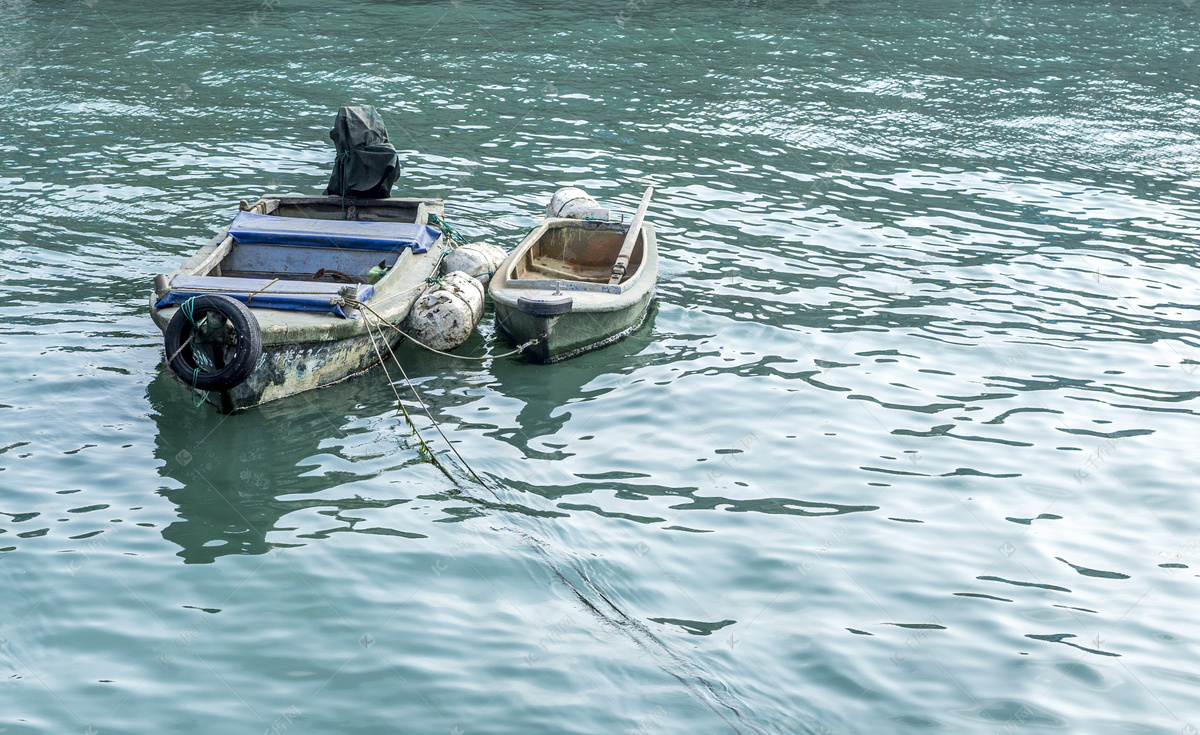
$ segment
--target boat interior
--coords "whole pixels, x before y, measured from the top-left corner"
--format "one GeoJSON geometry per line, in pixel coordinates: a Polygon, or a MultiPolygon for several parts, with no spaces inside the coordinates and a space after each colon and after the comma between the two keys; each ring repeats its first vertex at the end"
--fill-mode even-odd
{"type": "MultiPolygon", "coordinates": [[[[607,284],[626,235],[625,229],[621,225],[606,223],[588,223],[583,226],[563,222],[553,224],[523,256],[517,259],[508,278],[523,280],[570,280],[591,283],[607,284]]],[[[638,274],[644,253],[643,233],[639,233],[621,284],[638,274]]]]}
{"type": "Polygon", "coordinates": [[[370,270],[378,265],[388,269],[394,266],[403,251],[343,250],[328,248],[252,243],[233,243],[229,253],[214,268],[204,275],[229,278],[270,279],[335,283],[368,283],[370,270]]]}
{"type": "MultiPolygon", "coordinates": [[[[392,268],[403,253],[403,249],[348,249],[288,244],[231,242],[227,253],[207,271],[196,275],[231,278],[272,279],[334,283],[368,283],[371,269],[377,266],[392,268]]],[[[395,223],[415,223],[427,219],[421,208],[421,200],[409,199],[367,200],[347,198],[344,203],[338,196],[303,197],[295,196],[267,200],[256,204],[249,211],[266,215],[311,220],[365,221],[395,223]]]]}

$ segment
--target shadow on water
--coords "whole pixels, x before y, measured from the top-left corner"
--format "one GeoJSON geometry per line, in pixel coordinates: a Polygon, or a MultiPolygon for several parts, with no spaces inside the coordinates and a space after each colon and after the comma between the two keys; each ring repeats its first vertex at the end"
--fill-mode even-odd
{"type": "MultiPolygon", "coordinates": [[[[353,380],[299,397],[231,415],[219,415],[206,404],[196,408],[188,392],[169,374],[162,370],[146,389],[156,427],[155,456],[164,463],[158,472],[178,485],[159,492],[177,507],[179,519],[163,529],[163,538],[182,547],[179,555],[188,563],[208,563],[227,554],[262,554],[276,547],[296,544],[268,542],[268,532],[295,530],[279,526],[281,517],[296,511],[321,505],[335,528],[309,537],[325,537],[329,532],[355,530],[355,520],[341,517],[341,512],[364,508],[385,508],[409,502],[411,498],[366,499],[360,496],[331,498],[322,493],[380,474],[385,470],[422,461],[417,451],[406,446],[407,431],[394,432],[378,426],[387,410],[389,402],[376,395],[379,381],[353,380]],[[369,442],[374,434],[378,447],[355,445],[356,434],[369,442]],[[355,444],[352,465],[345,453],[350,444],[355,444]]],[[[415,537],[422,535],[389,530],[387,534],[415,537]]]]}
{"type": "MultiPolygon", "coordinates": [[[[501,357],[484,362],[466,362],[428,352],[404,342],[395,351],[407,374],[421,392],[439,424],[481,431],[514,447],[527,458],[556,459],[562,455],[532,447],[536,440],[559,435],[572,417],[572,406],[595,400],[616,390],[618,386],[600,379],[626,376],[661,359],[662,352],[652,348],[656,340],[654,321],[658,303],[652,302],[645,320],[635,331],[613,344],[551,365],[538,364],[521,355],[501,357]],[[479,406],[487,416],[464,419],[460,410],[468,404],[480,401],[484,393],[491,394],[488,406],[479,406]]],[[[490,327],[490,307],[480,329],[455,352],[465,356],[500,355],[510,352],[514,345],[490,327]]],[[[412,400],[398,371],[389,359],[388,368],[402,398],[412,400]]]]}

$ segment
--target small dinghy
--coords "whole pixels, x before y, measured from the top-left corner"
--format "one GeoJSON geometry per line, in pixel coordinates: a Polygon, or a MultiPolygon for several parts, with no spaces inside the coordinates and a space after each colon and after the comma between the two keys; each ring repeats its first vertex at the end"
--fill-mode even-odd
{"type": "Polygon", "coordinates": [[[341,381],[376,364],[401,337],[380,322],[400,326],[443,258],[442,232],[427,223],[444,212],[441,199],[364,199],[336,196],[269,196],[243,209],[228,227],[171,274],[157,276],[149,310],[155,323],[163,332],[168,366],[180,379],[226,413],[341,381]]]}
{"type": "Polygon", "coordinates": [[[554,362],[615,342],[641,325],[655,290],[658,267],[657,249],[654,228],[643,220],[653,191],[648,188],[634,218],[628,226],[618,222],[551,217],[543,221],[513,250],[492,277],[489,290],[494,303],[497,325],[514,342],[518,344],[539,340],[524,352],[538,362],[554,362]]]}

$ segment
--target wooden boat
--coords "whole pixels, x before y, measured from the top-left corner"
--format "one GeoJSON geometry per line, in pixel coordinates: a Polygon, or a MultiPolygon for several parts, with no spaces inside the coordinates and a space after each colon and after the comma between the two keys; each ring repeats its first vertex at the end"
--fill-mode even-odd
{"type": "Polygon", "coordinates": [[[442,232],[429,225],[430,215],[443,215],[442,200],[407,198],[358,199],[353,197],[284,195],[264,197],[251,206],[245,203],[234,222],[170,274],[156,277],[150,305],[151,318],[164,333],[167,361],[173,373],[226,413],[334,383],[370,368],[400,336],[379,324],[375,315],[399,327],[430,276],[437,272],[443,253],[442,232]]]}
{"type": "Polygon", "coordinates": [[[657,249],[654,228],[642,218],[650,196],[648,191],[638,215],[629,226],[616,222],[550,218],[543,221],[513,250],[493,276],[489,290],[494,303],[497,325],[517,345],[539,339],[524,353],[539,362],[554,362],[615,342],[637,328],[643,321],[655,289],[658,267],[657,249]]]}

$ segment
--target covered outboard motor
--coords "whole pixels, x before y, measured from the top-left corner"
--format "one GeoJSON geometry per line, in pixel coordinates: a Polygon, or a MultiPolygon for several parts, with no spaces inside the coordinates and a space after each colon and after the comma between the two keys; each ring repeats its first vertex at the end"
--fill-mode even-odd
{"type": "Polygon", "coordinates": [[[391,187],[400,174],[399,156],[389,140],[383,120],[373,106],[347,106],[340,109],[330,136],[336,145],[337,155],[332,175],[325,194],[366,198],[389,198],[391,187]]]}

